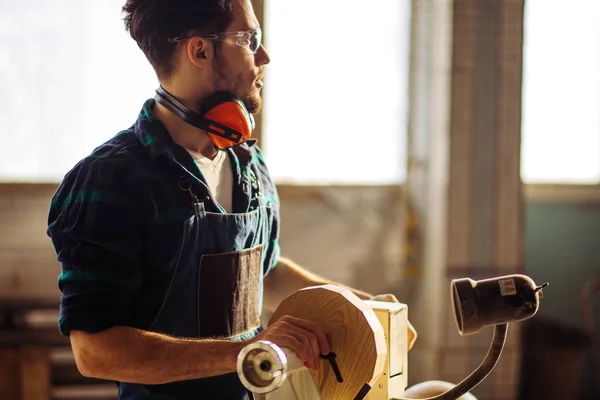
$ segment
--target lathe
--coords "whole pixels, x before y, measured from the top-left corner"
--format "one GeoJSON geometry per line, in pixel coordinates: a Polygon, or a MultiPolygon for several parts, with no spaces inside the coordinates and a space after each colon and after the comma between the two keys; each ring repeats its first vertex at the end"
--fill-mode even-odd
{"type": "Polygon", "coordinates": [[[538,287],[529,276],[511,275],[498,278],[476,281],[466,278],[451,281],[453,310],[460,335],[475,334],[483,327],[495,326],[494,336],[486,358],[474,372],[457,385],[439,381],[417,385],[407,389],[408,378],[407,337],[408,311],[406,304],[361,300],[349,290],[331,284],[303,289],[284,300],[272,316],[269,325],[285,315],[311,320],[320,325],[325,332],[332,352],[322,358],[320,369],[313,371],[309,370],[292,351],[267,341],[257,341],[246,346],[238,355],[237,372],[241,381],[255,400],[402,400],[406,397],[449,400],[476,399],[469,392],[491,372],[499,358],[505,341],[508,323],[527,319],[536,314],[544,285],[538,287]]]}

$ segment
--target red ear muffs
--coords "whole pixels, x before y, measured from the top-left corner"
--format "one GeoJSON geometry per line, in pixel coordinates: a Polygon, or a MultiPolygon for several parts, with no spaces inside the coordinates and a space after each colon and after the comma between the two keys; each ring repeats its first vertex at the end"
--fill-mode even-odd
{"type": "Polygon", "coordinates": [[[156,101],[189,124],[207,132],[216,147],[222,149],[243,143],[250,138],[255,127],[255,122],[252,114],[248,112],[242,101],[229,92],[217,92],[208,97],[202,105],[199,114],[191,110],[160,86],[156,91],[156,101]]]}
{"type": "Polygon", "coordinates": [[[255,127],[254,117],[247,110],[242,101],[231,94],[227,92],[217,92],[206,99],[201,108],[201,115],[207,120],[208,124],[206,131],[216,147],[223,149],[244,142],[250,138],[255,127]]]}

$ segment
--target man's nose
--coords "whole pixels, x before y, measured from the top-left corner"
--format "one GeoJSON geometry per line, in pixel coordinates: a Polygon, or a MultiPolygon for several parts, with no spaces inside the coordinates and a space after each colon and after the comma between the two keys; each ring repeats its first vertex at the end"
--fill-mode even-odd
{"type": "Polygon", "coordinates": [[[263,45],[261,44],[255,56],[255,61],[257,66],[262,66],[270,63],[270,58],[268,53],[263,45]]]}

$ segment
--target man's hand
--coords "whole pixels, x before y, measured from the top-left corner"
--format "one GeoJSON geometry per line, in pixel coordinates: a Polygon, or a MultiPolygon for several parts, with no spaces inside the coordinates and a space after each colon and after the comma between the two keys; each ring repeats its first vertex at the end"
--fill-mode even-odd
{"type": "MultiPolygon", "coordinates": [[[[409,351],[413,347],[418,335],[415,329],[409,321],[407,321],[408,325],[407,345],[409,351]]],[[[375,296],[370,300],[385,302],[399,303],[398,299],[392,294],[383,294],[375,296]]]]}
{"type": "Polygon", "coordinates": [[[254,340],[267,340],[272,342],[283,348],[288,348],[294,352],[298,358],[304,362],[308,369],[318,370],[321,360],[319,355],[326,355],[331,351],[325,334],[321,328],[314,322],[285,315],[272,325],[256,336],[254,340]]]}

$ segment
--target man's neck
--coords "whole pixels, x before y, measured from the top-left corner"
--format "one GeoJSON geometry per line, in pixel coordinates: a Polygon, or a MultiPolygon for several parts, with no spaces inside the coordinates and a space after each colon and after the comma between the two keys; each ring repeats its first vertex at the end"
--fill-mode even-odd
{"type": "Polygon", "coordinates": [[[205,131],[197,128],[187,123],[157,102],[154,107],[153,113],[166,127],[174,142],[187,149],[200,154],[208,158],[213,159],[217,154],[217,149],[205,131]]]}

